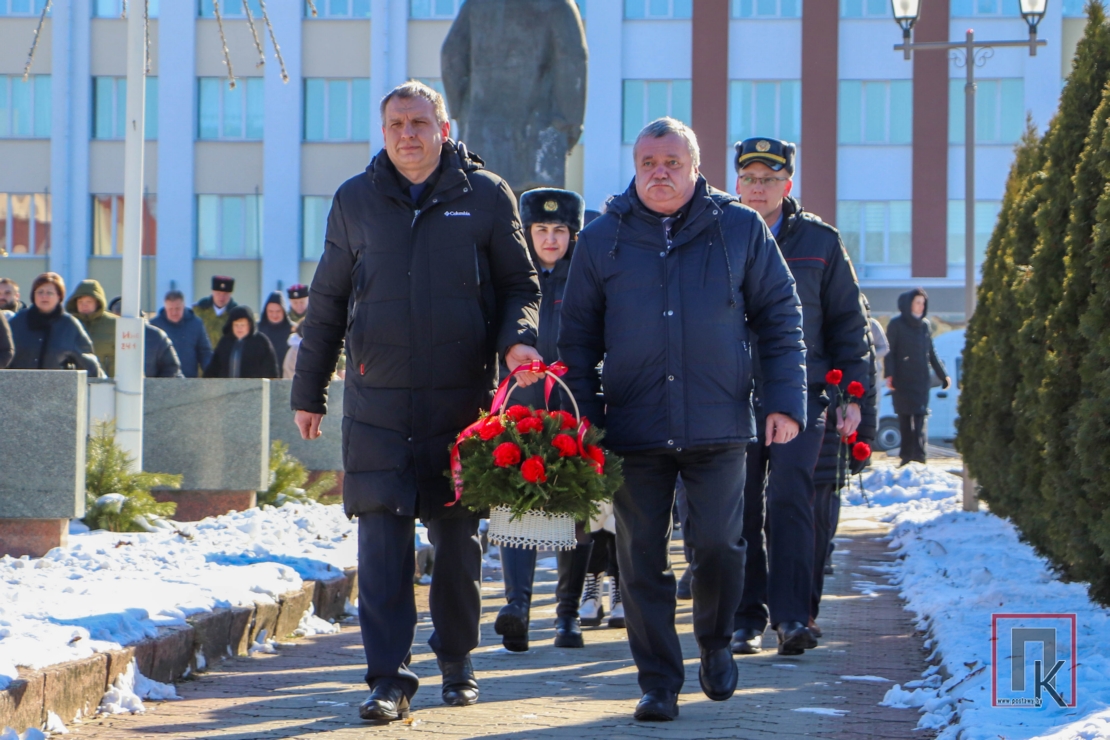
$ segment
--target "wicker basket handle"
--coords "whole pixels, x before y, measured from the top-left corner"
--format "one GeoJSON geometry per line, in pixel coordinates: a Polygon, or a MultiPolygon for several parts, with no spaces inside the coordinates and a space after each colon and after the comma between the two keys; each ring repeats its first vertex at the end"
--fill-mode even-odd
{"type": "MultiPolygon", "coordinates": [[[[575,413],[576,420],[580,426],[582,420],[578,405],[568,386],[557,374],[547,370],[540,374],[554,379],[566,391],[567,397],[571,400],[575,413]]],[[[503,408],[507,408],[509,399],[514,391],[519,387],[521,387],[518,380],[514,379],[513,383],[505,397],[503,408]]]]}

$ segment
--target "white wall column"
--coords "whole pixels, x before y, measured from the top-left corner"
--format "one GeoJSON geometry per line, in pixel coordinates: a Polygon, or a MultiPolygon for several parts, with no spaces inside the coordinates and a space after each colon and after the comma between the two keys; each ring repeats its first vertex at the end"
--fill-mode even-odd
{"type": "Polygon", "coordinates": [[[157,206],[158,234],[156,269],[156,304],[161,305],[163,295],[173,287],[183,292],[189,304],[201,297],[192,295],[195,243],[194,146],[197,114],[196,109],[197,80],[196,69],[196,5],[189,2],[165,2],[161,4],[158,28],[159,53],[158,148],[157,206]]]}
{"type": "Polygon", "coordinates": [[[1048,2],[1046,9],[1046,14],[1038,27],[1038,38],[1045,39],[1049,42],[1045,47],[1038,48],[1036,57],[1027,57],[1025,64],[1025,107],[1032,115],[1035,124],[1042,135],[1047,129],[1048,124],[1057,109],[1063,80],[1063,71],[1061,67],[1062,20],[1062,2],[1048,2]]]}
{"type": "Polygon", "coordinates": [[[301,71],[302,45],[302,3],[270,3],[268,10],[289,78],[287,83],[282,81],[281,70],[267,36],[267,56],[264,81],[263,198],[263,250],[261,292],[257,305],[261,308],[270,292],[299,282],[301,219],[300,187],[301,181],[302,100],[303,86],[301,71]]]}
{"type": "Polygon", "coordinates": [[[589,5],[588,17],[585,24],[589,57],[586,113],[582,143],[584,150],[584,197],[587,209],[598,210],[608,196],[624,191],[625,184],[621,177],[622,135],[622,45],[623,2],[594,2],[589,5]]]}
{"type": "Polygon", "coordinates": [[[370,50],[371,68],[370,72],[371,122],[370,141],[371,157],[383,147],[379,102],[393,87],[407,80],[408,0],[371,0],[371,33],[370,50]]]}

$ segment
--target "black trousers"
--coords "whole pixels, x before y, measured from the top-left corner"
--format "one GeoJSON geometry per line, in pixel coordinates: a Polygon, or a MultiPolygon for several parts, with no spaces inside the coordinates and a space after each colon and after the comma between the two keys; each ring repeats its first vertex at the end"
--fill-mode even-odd
{"type": "MultiPolygon", "coordinates": [[[[358,612],[367,664],[366,682],[371,686],[379,679],[396,681],[410,699],[416,693],[420,680],[409,667],[417,620],[413,582],[415,563],[415,519],[383,512],[360,515],[359,520],[358,612]]],[[[429,643],[437,657],[445,661],[462,661],[479,643],[482,556],[476,517],[426,521],[432,544],[435,548],[435,566],[430,592],[430,606],[434,630],[429,643]]]]}
{"type": "Polygon", "coordinates": [[[628,637],[642,692],[662,687],[678,693],[683,685],[685,672],[680,644],[675,628],[676,586],[669,555],[676,477],[681,473],[686,486],[688,511],[684,537],[692,553],[693,585],[693,629],[701,649],[716,649],[728,646],[731,638],[733,617],[740,599],[746,547],[742,536],[745,448],[741,446],[626,454],[624,458],[625,483],[614,497],[617,528],[616,541],[628,637]]]}
{"type": "Polygon", "coordinates": [[[832,482],[815,485],[815,535],[813,581],[811,596],[810,617],[816,619],[819,613],[819,605],[823,593],[824,579],[824,568],[831,556],[833,548],[832,542],[839,517],[839,493],[832,482]]]}
{"type": "Polygon", "coordinates": [[[899,414],[901,437],[900,459],[902,463],[913,462],[926,463],[926,414],[899,414]]]}
{"type": "Polygon", "coordinates": [[[747,568],[743,580],[743,594],[735,620],[735,629],[748,628],[760,631],[787,621],[808,623],[813,577],[815,528],[814,521],[815,490],[813,476],[822,445],[825,429],[825,407],[811,395],[807,413],[808,427],[789,443],[764,445],[762,423],[758,442],[748,445],[743,538],[748,544],[747,568]]]}
{"type": "Polygon", "coordinates": [[[599,530],[591,533],[593,547],[587,571],[589,574],[614,576],[619,578],[619,569],[616,552],[616,535],[606,530],[599,530]]]}

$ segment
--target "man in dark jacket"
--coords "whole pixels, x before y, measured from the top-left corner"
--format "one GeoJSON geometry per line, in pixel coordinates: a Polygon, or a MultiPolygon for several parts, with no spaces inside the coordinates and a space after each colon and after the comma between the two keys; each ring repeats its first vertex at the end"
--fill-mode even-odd
{"type": "Polygon", "coordinates": [[[931,386],[930,367],[946,390],[951,382],[944,366],[936,356],[932,340],[932,327],[927,318],[928,298],[923,288],[916,288],[899,296],[898,303],[900,314],[888,323],[887,334],[890,350],[884,362],[884,373],[887,385],[892,390],[894,411],[898,415],[901,429],[901,465],[926,461],[926,419],[931,386]]]}
{"type": "MultiPolygon", "coordinates": [[[[758,211],[774,235],[796,281],[802,307],[809,403],[806,430],[789,444],[774,448],[759,443],[749,448],[744,537],[750,546],[743,595],[737,615],[732,649],[739,654],[756,651],[768,621],[777,633],[779,654],[797,655],[817,645],[808,628],[815,537],[813,476],[826,428],[826,405],[837,402],[836,388],[826,388],[826,374],[834,368],[843,372],[842,389],[854,380],[869,386],[866,318],[860,308],[858,281],[836,230],[802,209],[800,203],[791,197],[795,145],[774,139],[756,138],[736,143],[737,188],[741,201],[758,211]]],[[[859,402],[850,404],[846,415],[829,421],[841,435],[850,435],[860,423],[859,402]]],[[[757,381],[757,394],[766,410],[765,392],[757,381]]]]}
{"type": "Polygon", "coordinates": [[[228,312],[239,305],[232,297],[235,283],[233,278],[225,276],[213,276],[211,280],[211,295],[198,301],[192,308],[194,313],[204,324],[209,340],[210,346],[215,347],[221,339],[226,322],[228,312]]]}
{"type": "MultiPolygon", "coordinates": [[[[338,189],[329,215],[324,252],[312,282],[292,393],[296,422],[306,440],[318,437],[321,417],[327,410],[327,388],[346,335],[347,365],[343,428],[345,511],[359,518],[359,613],[372,693],[359,709],[362,719],[384,723],[404,717],[419,681],[408,665],[416,618],[413,589],[415,516],[427,525],[436,553],[436,569],[431,588],[433,632],[430,642],[443,674],[442,695],[446,704],[460,706],[476,702],[479,692],[468,654],[479,642],[481,555],[477,517],[458,504],[448,477],[448,446],[490,400],[500,352],[511,369],[542,359],[536,350],[539,286],[525,243],[513,193],[501,178],[483,169],[481,160],[448,138],[450,126],[441,95],[419,82],[409,82],[391,91],[380,104],[386,145],[363,172],[338,189]]],[[[536,381],[536,373],[518,374],[525,385],[536,381]]]]}
{"type": "Polygon", "coordinates": [[[564,295],[559,350],[569,369],[566,378],[584,415],[606,428],[606,444],[624,457],[625,484],[614,497],[618,556],[629,641],[644,694],[635,711],[636,719],[663,721],[678,717],[677,695],[683,684],[685,669],[675,627],[675,579],[667,556],[676,481],[680,473],[686,486],[689,515],[683,532],[692,554],[695,635],[701,652],[700,683],[709,699],[726,700],[736,690],[737,668],[728,647],[741,594],[745,552],[742,525],[745,448],[757,432],[751,410],[751,363],[749,338],[754,331],[766,373],[767,440],[784,445],[806,422],[805,354],[799,300],[789,271],[759,215],[729,195],[710,188],[698,172],[699,150],[693,131],[677,120],[663,117],[641,130],[634,148],[636,178],[579,237],[564,295]],[[594,368],[605,358],[601,383],[594,368]]]}
{"type": "MultiPolygon", "coordinates": [[[[184,378],[180,362],[172,341],[166,332],[144,317],[144,377],[173,378],[184,378]]],[[[122,297],[116,296],[108,303],[108,311],[117,316],[121,315],[121,309],[122,297]]]]}
{"type": "Polygon", "coordinates": [[[163,307],[150,323],[165,332],[172,342],[180,362],[182,372],[185,377],[197,377],[210,360],[212,355],[212,347],[203,323],[185,304],[184,296],[180,291],[172,290],[166,294],[163,307]]]}

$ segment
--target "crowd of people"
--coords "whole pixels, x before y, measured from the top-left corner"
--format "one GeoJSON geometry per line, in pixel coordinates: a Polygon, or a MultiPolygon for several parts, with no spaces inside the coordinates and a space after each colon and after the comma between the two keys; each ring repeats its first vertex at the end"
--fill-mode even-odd
{"type": "MultiPolygon", "coordinates": [[[[308,286],[295,284],[287,288],[288,309],[282,291],[273,291],[257,319],[249,307],[237,305],[232,296],[235,282],[231,277],[213,276],[211,294],[188,308],[182,291],[170,290],[164,297],[163,306],[154,317],[144,317],[144,377],[179,378],[292,378],[295,367],[296,348],[300,344],[299,327],[308,309],[308,286]]],[[[68,298],[64,279],[56,273],[46,271],[32,282],[30,306],[22,302],[20,287],[12,278],[0,278],[0,369],[83,369],[92,377],[115,377],[116,322],[119,317],[120,297],[108,300],[101,284],[92,278],[82,281],[68,298]]]]}

